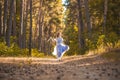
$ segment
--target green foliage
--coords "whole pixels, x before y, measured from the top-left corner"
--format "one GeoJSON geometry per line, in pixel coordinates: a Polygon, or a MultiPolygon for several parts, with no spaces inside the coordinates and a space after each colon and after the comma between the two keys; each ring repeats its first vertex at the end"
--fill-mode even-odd
{"type": "MultiPolygon", "coordinates": [[[[12,57],[28,57],[28,49],[20,49],[17,45],[13,43],[10,47],[7,47],[5,43],[1,42],[0,43],[0,56],[3,57],[9,57],[7,56],[12,57]]],[[[40,53],[37,49],[32,49],[32,55],[30,56],[35,57],[45,57],[44,53],[40,53]]]]}
{"type": "Polygon", "coordinates": [[[4,42],[4,37],[0,37],[0,42],[4,42]]]}
{"type": "Polygon", "coordinates": [[[4,42],[0,42],[0,55],[1,55],[5,54],[8,48],[5,44],[4,42]]]}
{"type": "Polygon", "coordinates": [[[90,52],[92,50],[93,51],[97,50],[97,53],[104,52],[107,50],[109,50],[115,48],[120,48],[120,43],[119,36],[116,36],[118,35],[113,32],[110,33],[105,36],[106,35],[95,35],[97,36],[93,35],[96,36],[90,40],[86,39],[86,43],[87,51],[89,50],[90,52]]]}
{"type": "Polygon", "coordinates": [[[114,32],[109,32],[111,33],[108,33],[107,37],[108,35],[108,42],[110,43],[114,43],[118,41],[119,39],[118,35],[114,32]]]}
{"type": "Polygon", "coordinates": [[[77,19],[78,21],[78,17],[76,13],[77,13],[78,9],[74,7],[78,4],[76,3],[78,2],[70,0],[66,0],[65,7],[67,8],[65,16],[66,16],[65,19],[66,28],[64,32],[67,37],[68,41],[69,41],[70,49],[68,54],[73,55],[77,54],[81,54],[85,52],[84,51],[88,52],[91,51],[95,51],[102,52],[102,50],[105,51],[107,49],[118,48],[120,47],[119,32],[119,23],[120,21],[119,16],[120,16],[118,12],[120,12],[120,10],[118,6],[120,2],[120,1],[116,1],[110,0],[108,2],[108,8],[107,19],[105,29],[105,33],[103,33],[103,25],[104,9],[104,1],[102,0],[90,0],[88,1],[89,7],[90,16],[92,25],[92,35],[90,39],[88,37],[89,33],[87,32],[88,30],[86,25],[85,16],[84,8],[82,8],[83,17],[84,25],[84,36],[83,36],[85,40],[85,47],[82,49],[79,48],[78,44],[78,32],[77,27],[73,27],[78,25],[77,19]]]}
{"type": "Polygon", "coordinates": [[[79,52],[80,51],[78,47],[79,47],[78,44],[78,33],[76,28],[77,28],[75,24],[74,26],[70,26],[65,29],[64,31],[64,35],[66,35],[64,39],[68,42],[65,42],[69,45],[70,49],[66,54],[69,55],[77,55],[79,52]],[[74,28],[74,29],[73,30],[73,28],[74,28]]]}
{"type": "Polygon", "coordinates": [[[12,44],[13,42],[13,45],[16,39],[16,36],[10,36],[10,43],[12,44]]]}
{"type": "Polygon", "coordinates": [[[44,53],[40,53],[37,49],[32,49],[32,57],[45,57],[44,53]]]}
{"type": "Polygon", "coordinates": [[[100,35],[98,38],[97,44],[97,48],[105,46],[105,35],[100,35]]]}
{"type": "MultiPolygon", "coordinates": [[[[82,10],[84,26],[84,31],[83,36],[85,40],[85,47],[81,49],[78,44],[79,44],[78,37],[79,32],[78,31],[78,14],[77,1],[75,0],[66,0],[66,3],[64,4],[66,8],[65,8],[66,10],[63,17],[63,9],[61,0],[43,0],[43,5],[41,9],[42,10],[37,9],[40,7],[39,1],[40,3],[40,0],[37,0],[33,1],[33,30],[38,29],[36,28],[38,21],[38,17],[44,16],[44,19],[42,23],[44,23],[43,34],[41,35],[45,35],[41,38],[44,40],[43,38],[47,38],[50,36],[54,36],[54,33],[62,29],[64,29],[64,35],[67,45],[71,46],[70,47],[70,49],[67,53],[67,55],[74,55],[83,54],[88,51],[92,50],[96,50],[100,49],[101,52],[101,48],[105,50],[105,49],[110,48],[108,49],[115,48],[119,48],[120,46],[120,41],[119,37],[120,31],[119,25],[120,27],[120,11],[119,7],[120,3],[120,0],[109,0],[108,3],[107,19],[106,20],[105,33],[102,33],[103,29],[103,25],[104,9],[104,0],[88,0],[90,17],[92,25],[92,35],[91,39],[88,39],[88,36],[86,36],[90,34],[86,31],[88,31],[86,24],[84,7],[82,7],[82,10]],[[39,11],[43,11],[41,12],[43,13],[39,15],[39,11]],[[65,24],[65,30],[64,27],[63,20],[65,24]],[[63,18],[64,16],[64,20],[63,18]]],[[[20,0],[16,0],[17,2],[16,11],[17,9],[16,19],[16,23],[18,27],[17,26],[16,32],[17,36],[15,37],[11,36],[10,39],[11,46],[9,47],[7,47],[4,41],[5,41],[5,37],[0,37],[0,56],[28,56],[28,49],[20,49],[14,42],[19,39],[18,36],[21,30],[19,30],[20,26],[20,4],[20,0]]],[[[32,49],[32,56],[35,57],[44,57],[44,53],[40,53],[37,49],[32,49]]],[[[37,44],[38,44],[36,33],[33,33],[33,39],[37,39],[33,42],[37,44]],[[36,40],[37,42],[37,43],[35,42],[36,40]]],[[[26,41],[28,40],[28,36],[29,32],[28,33],[28,28],[26,25],[27,30],[26,31],[26,41]]],[[[2,12],[2,14],[4,10],[3,8],[2,12]]],[[[26,22],[29,24],[29,21],[26,22]]],[[[29,20],[29,16],[28,14],[28,18],[29,20]]],[[[4,15],[1,16],[4,17],[4,15]]],[[[40,24],[41,26],[43,25],[41,24],[40,24]]]]}
{"type": "Polygon", "coordinates": [[[13,56],[13,57],[17,56],[22,57],[27,56],[28,52],[28,50],[26,49],[20,49],[17,45],[13,43],[10,47],[7,47],[5,43],[1,42],[3,43],[0,43],[0,56],[13,56]]]}
{"type": "Polygon", "coordinates": [[[92,40],[86,39],[86,49],[89,50],[95,50],[97,48],[96,43],[98,43],[94,40],[90,41],[92,40]]]}

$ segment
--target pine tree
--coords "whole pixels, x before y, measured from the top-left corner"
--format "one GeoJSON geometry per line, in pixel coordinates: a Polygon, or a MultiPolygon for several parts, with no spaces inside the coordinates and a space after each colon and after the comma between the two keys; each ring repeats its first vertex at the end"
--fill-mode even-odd
{"type": "Polygon", "coordinates": [[[2,24],[1,26],[2,22],[2,1],[0,1],[0,38],[2,34],[2,24]]]}
{"type": "Polygon", "coordinates": [[[91,30],[92,30],[91,27],[92,29],[91,24],[89,12],[88,1],[89,0],[84,0],[85,9],[85,13],[86,19],[88,30],[88,36],[90,39],[92,35],[91,30]]]}
{"type": "Polygon", "coordinates": [[[81,0],[77,0],[78,4],[78,27],[79,31],[78,29],[79,33],[79,46],[80,48],[84,48],[85,42],[84,44],[83,31],[83,27],[84,29],[82,18],[81,6],[81,2],[80,4],[81,0]]]}
{"type": "Polygon", "coordinates": [[[10,3],[10,9],[9,13],[10,11],[9,21],[6,32],[6,44],[9,48],[10,46],[10,39],[12,28],[12,20],[13,14],[14,4],[14,0],[11,0],[10,3]]]}
{"type": "Polygon", "coordinates": [[[29,31],[30,29],[29,38],[29,56],[31,56],[32,51],[31,53],[32,49],[32,0],[30,0],[30,27],[29,31]]]}
{"type": "Polygon", "coordinates": [[[5,40],[6,38],[6,34],[7,22],[8,9],[8,0],[4,0],[4,11],[3,24],[3,33],[5,40]]]}

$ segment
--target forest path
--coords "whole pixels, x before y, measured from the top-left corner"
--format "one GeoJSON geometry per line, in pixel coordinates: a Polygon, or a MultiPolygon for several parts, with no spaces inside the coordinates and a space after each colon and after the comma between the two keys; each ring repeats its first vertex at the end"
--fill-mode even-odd
{"type": "Polygon", "coordinates": [[[91,56],[80,56],[62,57],[64,58],[60,61],[55,60],[57,59],[51,58],[24,58],[6,57],[0,57],[0,80],[120,80],[120,62],[116,61],[109,61],[105,59],[98,55],[95,55],[91,56]]]}

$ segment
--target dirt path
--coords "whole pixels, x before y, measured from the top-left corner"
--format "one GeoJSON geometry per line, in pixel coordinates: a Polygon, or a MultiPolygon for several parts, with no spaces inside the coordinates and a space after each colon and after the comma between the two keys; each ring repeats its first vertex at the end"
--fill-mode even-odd
{"type": "Polygon", "coordinates": [[[88,57],[82,56],[73,56],[71,57],[64,57],[60,62],[55,59],[37,58],[16,58],[10,57],[4,58],[0,57],[0,80],[120,80],[120,64],[119,62],[109,61],[104,59],[99,56],[86,56],[88,57]]]}

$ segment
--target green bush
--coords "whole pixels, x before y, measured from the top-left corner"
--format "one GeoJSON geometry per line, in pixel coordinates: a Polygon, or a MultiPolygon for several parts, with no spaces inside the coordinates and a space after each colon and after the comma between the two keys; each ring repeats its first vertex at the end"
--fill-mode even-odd
{"type": "MultiPolygon", "coordinates": [[[[7,47],[5,43],[3,42],[1,42],[0,45],[0,56],[3,57],[9,57],[7,56],[12,57],[27,57],[28,55],[28,49],[19,49],[21,48],[17,47],[19,46],[14,43],[12,43],[10,47],[7,47]]],[[[37,49],[32,49],[32,53],[31,56],[34,57],[45,57],[44,53],[40,53],[37,49]]]]}
{"type": "MultiPolygon", "coordinates": [[[[94,35],[94,38],[91,39],[90,41],[89,39],[84,40],[86,41],[86,52],[89,52],[89,51],[97,51],[97,53],[102,53],[102,52],[105,52],[106,50],[109,50],[114,48],[120,48],[120,40],[119,40],[119,37],[117,36],[117,34],[115,34],[114,32],[110,32],[109,34],[106,35],[94,35]]],[[[96,53],[96,52],[95,53],[96,53]]]]}
{"type": "Polygon", "coordinates": [[[87,40],[85,40],[86,42],[86,50],[92,50],[96,49],[96,45],[97,47],[96,43],[98,43],[94,40],[85,39],[87,40]]]}
{"type": "Polygon", "coordinates": [[[105,35],[100,35],[97,42],[97,48],[102,47],[106,46],[105,45],[105,35]]]}
{"type": "Polygon", "coordinates": [[[14,43],[10,45],[12,46],[9,47],[8,48],[4,42],[1,42],[0,45],[0,56],[13,56],[13,57],[17,56],[21,57],[19,56],[27,56],[28,52],[28,49],[21,49],[15,44],[14,43]]]}
{"type": "Polygon", "coordinates": [[[6,43],[2,42],[4,43],[0,42],[0,56],[4,55],[4,53],[5,55],[8,49],[8,47],[4,44],[6,43]]]}
{"type": "Polygon", "coordinates": [[[0,37],[0,42],[4,42],[4,40],[5,42],[4,37],[0,37]]]}
{"type": "Polygon", "coordinates": [[[113,48],[117,45],[115,44],[119,42],[119,37],[117,36],[118,35],[113,32],[112,32],[108,34],[107,37],[107,46],[111,48],[113,48]]]}
{"type": "Polygon", "coordinates": [[[35,57],[45,57],[44,53],[40,53],[37,49],[32,49],[32,55],[30,56],[35,57]]]}

